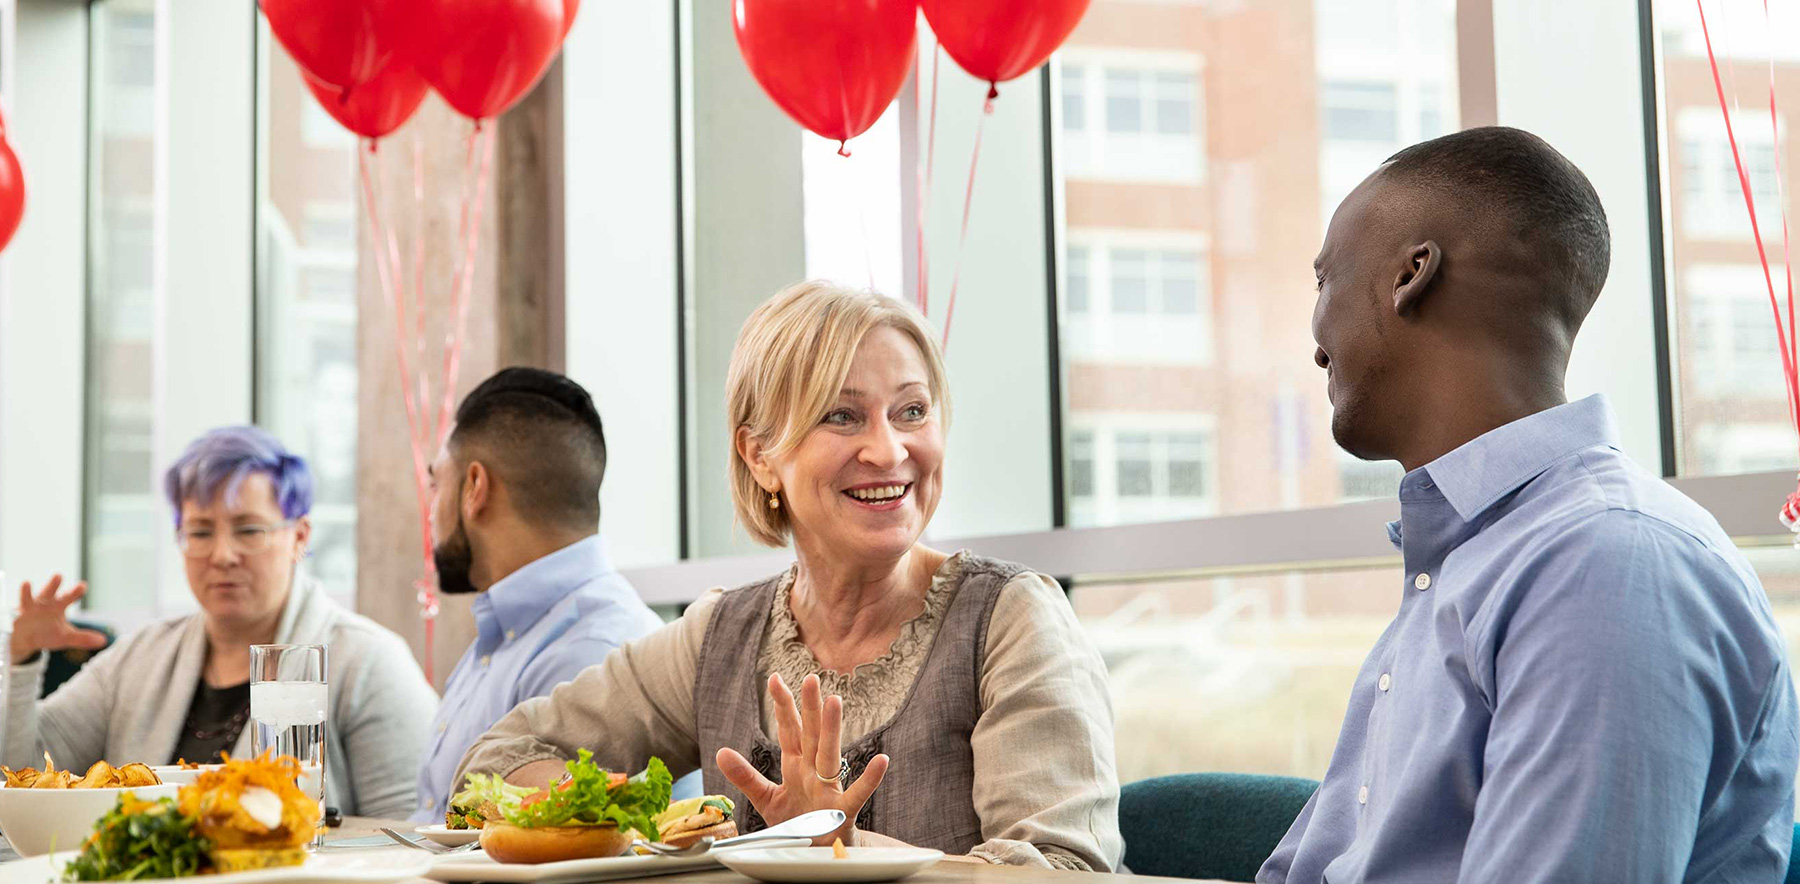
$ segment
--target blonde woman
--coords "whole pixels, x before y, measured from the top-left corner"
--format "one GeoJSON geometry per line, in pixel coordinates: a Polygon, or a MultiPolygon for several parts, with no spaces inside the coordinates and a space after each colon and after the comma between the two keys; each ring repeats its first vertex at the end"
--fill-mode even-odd
{"type": "Polygon", "coordinates": [[[1103,665],[1054,580],[1015,564],[929,548],[918,542],[941,498],[950,400],[940,349],[917,313],[900,301],[811,281],[781,291],[752,314],[739,335],[728,374],[732,492],[739,522],[750,535],[772,547],[792,542],[797,562],[785,572],[734,591],[710,590],[674,624],[624,647],[548,696],[522,703],[473,746],[458,773],[499,773],[520,784],[543,785],[583,746],[613,767],[635,769],[655,754],[678,776],[701,769],[709,793],[724,793],[740,803],[740,827],[750,831],[820,807],[843,809],[851,823],[833,836],[864,845],[907,843],[986,862],[1110,872],[1121,860],[1111,709],[1103,665]]]}

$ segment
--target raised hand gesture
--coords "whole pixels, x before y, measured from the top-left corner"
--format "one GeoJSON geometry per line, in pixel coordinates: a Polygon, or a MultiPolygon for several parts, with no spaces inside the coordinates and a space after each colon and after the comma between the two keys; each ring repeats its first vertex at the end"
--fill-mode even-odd
{"type": "Polygon", "coordinates": [[[57,594],[63,582],[61,575],[55,575],[44,586],[42,592],[34,595],[30,582],[21,584],[18,618],[14,621],[11,639],[12,662],[16,665],[24,662],[39,651],[53,651],[67,648],[96,650],[106,646],[107,637],[99,632],[77,628],[68,621],[67,609],[85,595],[87,587],[84,582],[78,583],[64,595],[57,594]]]}
{"type": "Polygon", "coordinates": [[[875,756],[858,779],[846,787],[841,781],[842,700],[835,696],[821,699],[820,681],[814,674],[804,680],[799,703],[778,675],[770,677],[768,691],[776,715],[781,756],[781,783],[773,783],[763,776],[738,751],[721,748],[715,758],[722,774],[748,799],[770,826],[812,810],[839,809],[846,815],[846,823],[840,830],[814,840],[816,845],[829,845],[837,837],[849,844],[857,815],[881,783],[889,764],[888,755],[875,756]]]}

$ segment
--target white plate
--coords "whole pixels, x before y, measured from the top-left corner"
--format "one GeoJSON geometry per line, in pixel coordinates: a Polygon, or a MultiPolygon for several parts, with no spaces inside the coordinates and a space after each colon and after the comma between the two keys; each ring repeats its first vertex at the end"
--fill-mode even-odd
{"type": "Polygon", "coordinates": [[[725,852],[720,861],[734,871],[763,882],[874,882],[897,880],[918,872],[940,861],[944,855],[940,850],[908,847],[847,847],[848,858],[836,859],[830,847],[758,848],[725,852]]]}
{"type": "MultiPolygon", "coordinates": [[[[155,880],[210,884],[366,884],[388,884],[422,876],[428,872],[433,858],[424,852],[396,846],[392,849],[374,849],[310,854],[303,865],[234,873],[175,879],[140,879],[139,884],[155,880]]],[[[0,864],[0,884],[44,884],[57,879],[63,866],[75,856],[76,852],[64,852],[0,864]]]]}
{"type": "Polygon", "coordinates": [[[194,782],[202,773],[222,768],[223,764],[208,764],[193,768],[184,768],[174,765],[152,766],[152,769],[164,783],[173,784],[186,784],[194,782]]]}
{"type": "Polygon", "coordinates": [[[430,840],[439,844],[452,847],[459,846],[479,840],[481,829],[452,829],[443,823],[416,827],[414,831],[430,840]]]}
{"type": "MultiPolygon", "coordinates": [[[[425,876],[437,881],[458,884],[466,882],[500,882],[504,884],[563,884],[656,876],[686,872],[714,867],[732,855],[754,849],[762,845],[746,845],[739,848],[727,848],[691,857],[641,856],[637,855],[536,864],[505,864],[496,862],[480,851],[439,857],[425,876]]],[[[794,846],[810,843],[809,839],[793,839],[794,846]]]]}

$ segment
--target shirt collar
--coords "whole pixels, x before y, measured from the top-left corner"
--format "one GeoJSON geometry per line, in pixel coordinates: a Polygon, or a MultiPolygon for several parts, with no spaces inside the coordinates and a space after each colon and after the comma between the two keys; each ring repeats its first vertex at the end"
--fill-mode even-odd
{"type": "Polygon", "coordinates": [[[1472,522],[1500,500],[1547,470],[1551,465],[1577,451],[1598,446],[1618,448],[1620,443],[1613,412],[1604,395],[1597,394],[1513,421],[1488,432],[1406,475],[1401,484],[1401,502],[1406,503],[1410,489],[1429,491],[1434,484],[1464,522],[1472,522]]]}
{"type": "Polygon", "coordinates": [[[549,609],[573,592],[614,570],[601,537],[593,535],[540,558],[518,569],[493,585],[474,600],[473,609],[484,642],[505,634],[527,629],[537,622],[549,609]],[[486,627],[490,621],[494,626],[492,637],[486,627]]]}

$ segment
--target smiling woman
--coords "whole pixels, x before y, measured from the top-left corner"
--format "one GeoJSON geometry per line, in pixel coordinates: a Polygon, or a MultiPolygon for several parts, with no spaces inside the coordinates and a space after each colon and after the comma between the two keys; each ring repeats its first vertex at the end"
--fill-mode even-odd
{"type": "Polygon", "coordinates": [[[1053,579],[1017,564],[935,550],[918,542],[942,498],[949,392],[937,340],[910,305],[876,294],[811,281],[781,291],[753,313],[739,334],[726,385],[732,441],[731,490],[739,521],[754,538],[773,547],[792,539],[797,561],[788,571],[737,590],[708,592],[676,622],[622,649],[549,695],[521,704],[470,750],[462,773],[500,773],[516,784],[539,785],[561,773],[563,760],[589,745],[610,769],[636,769],[658,755],[677,777],[701,769],[708,793],[723,794],[739,806],[740,827],[748,833],[819,808],[842,810],[850,822],[819,841],[885,845],[903,842],[996,863],[1111,871],[1121,862],[1111,709],[1102,663],[1053,579]]]}

